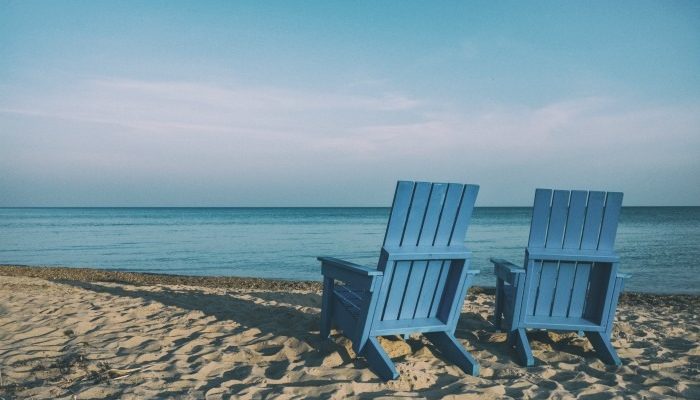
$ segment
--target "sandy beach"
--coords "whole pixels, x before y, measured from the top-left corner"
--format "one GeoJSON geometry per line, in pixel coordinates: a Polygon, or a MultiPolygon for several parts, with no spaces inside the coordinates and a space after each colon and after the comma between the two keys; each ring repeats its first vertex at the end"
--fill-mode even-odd
{"type": "Polygon", "coordinates": [[[625,365],[619,368],[607,366],[596,358],[587,340],[574,334],[531,332],[530,336],[537,365],[529,369],[519,366],[504,343],[506,334],[496,332],[489,320],[495,298],[489,290],[474,288],[468,296],[455,335],[482,365],[481,377],[471,377],[434,354],[430,344],[417,335],[408,340],[388,338],[381,341],[402,373],[400,379],[386,383],[380,381],[352,351],[350,342],[335,332],[330,341],[319,338],[320,286],[317,282],[295,282],[234,278],[196,278],[62,268],[1,267],[0,277],[0,399],[191,398],[461,398],[700,398],[700,296],[624,294],[619,308],[612,341],[625,365]]]}

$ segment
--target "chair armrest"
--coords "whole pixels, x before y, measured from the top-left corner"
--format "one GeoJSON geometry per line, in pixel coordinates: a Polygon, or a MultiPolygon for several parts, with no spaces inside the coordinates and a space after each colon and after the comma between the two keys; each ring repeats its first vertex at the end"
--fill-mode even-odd
{"type": "Polygon", "coordinates": [[[616,278],[621,279],[627,279],[631,277],[631,274],[627,273],[618,272],[616,276],[616,278]]]}
{"type": "Polygon", "coordinates": [[[559,261],[586,262],[601,262],[610,263],[619,262],[619,256],[613,251],[586,250],[574,249],[554,249],[534,248],[528,247],[526,250],[528,260],[559,261]]]}
{"type": "Polygon", "coordinates": [[[317,258],[321,263],[322,274],[326,278],[336,279],[350,284],[358,288],[366,290],[372,290],[375,279],[383,277],[383,272],[376,269],[367,267],[331,257],[319,257],[317,258]]]}
{"type": "Polygon", "coordinates": [[[376,275],[383,275],[383,272],[376,269],[357,264],[342,260],[331,257],[317,257],[318,260],[322,262],[322,265],[328,265],[329,267],[342,269],[352,273],[363,275],[371,276],[376,275]]]}
{"type": "Polygon", "coordinates": [[[497,277],[511,284],[515,284],[518,275],[526,273],[524,269],[506,260],[498,259],[491,258],[490,260],[494,265],[494,272],[497,277]]]}
{"type": "Polygon", "coordinates": [[[450,246],[415,246],[393,247],[383,247],[382,251],[386,256],[388,261],[400,261],[431,260],[452,260],[467,259],[471,257],[471,252],[463,245],[454,245],[450,246]]]}

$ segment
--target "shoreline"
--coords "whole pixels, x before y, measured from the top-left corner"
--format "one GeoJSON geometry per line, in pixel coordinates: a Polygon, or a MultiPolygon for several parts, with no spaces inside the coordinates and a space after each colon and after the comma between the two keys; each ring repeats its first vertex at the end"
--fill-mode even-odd
{"type": "MultiPolygon", "coordinates": [[[[278,291],[285,290],[308,291],[321,291],[323,286],[322,282],[316,281],[291,280],[267,278],[224,276],[203,276],[154,273],[77,267],[6,264],[0,264],[0,276],[28,277],[45,279],[51,281],[61,281],[66,280],[88,282],[106,282],[137,285],[152,285],[156,284],[171,285],[181,285],[213,288],[249,290],[263,290],[278,291]]],[[[700,308],[700,294],[675,293],[654,293],[629,291],[623,290],[620,299],[620,304],[636,303],[641,302],[648,305],[653,305],[661,301],[665,303],[674,303],[681,300],[687,305],[692,304],[700,308]]],[[[495,287],[472,286],[469,290],[469,294],[479,294],[494,295],[495,287]]]]}
{"type": "Polygon", "coordinates": [[[248,277],[222,276],[198,276],[154,273],[88,268],[20,265],[8,264],[0,264],[0,275],[8,276],[40,278],[52,281],[70,280],[88,282],[107,282],[140,285],[146,285],[161,284],[194,286],[212,288],[223,288],[253,290],[293,290],[316,291],[322,289],[322,282],[248,277]]]}

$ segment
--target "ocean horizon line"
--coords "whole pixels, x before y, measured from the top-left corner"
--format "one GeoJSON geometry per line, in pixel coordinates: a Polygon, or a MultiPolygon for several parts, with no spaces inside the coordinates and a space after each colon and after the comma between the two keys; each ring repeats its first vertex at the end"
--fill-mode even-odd
{"type": "MultiPolygon", "coordinates": [[[[390,209],[392,206],[0,206],[0,209],[390,209]]],[[[700,208],[700,205],[633,205],[627,206],[623,205],[622,209],[643,208],[700,208]]],[[[531,205],[486,206],[474,206],[478,209],[501,209],[524,208],[531,208],[531,205]]]]}

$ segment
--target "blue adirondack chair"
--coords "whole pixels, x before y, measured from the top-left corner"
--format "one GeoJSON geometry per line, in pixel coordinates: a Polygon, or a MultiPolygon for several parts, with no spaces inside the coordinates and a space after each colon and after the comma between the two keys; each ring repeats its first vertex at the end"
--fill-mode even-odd
{"type": "Polygon", "coordinates": [[[601,359],[608,364],[622,365],[610,340],[617,303],[626,275],[618,272],[619,259],[614,250],[614,243],[621,207],[623,194],[618,192],[574,191],[536,189],[528,246],[525,252],[524,269],[502,259],[490,259],[494,263],[497,279],[495,321],[496,327],[507,329],[509,345],[515,345],[518,356],[525,365],[532,366],[534,361],[526,333],[528,328],[584,332],[601,359]]]}
{"type": "Polygon", "coordinates": [[[400,181],[397,185],[378,266],[374,269],[329,257],[319,257],[324,278],[321,320],[321,336],[327,338],[333,325],[341,329],[344,335],[352,341],[354,352],[366,358],[371,369],[383,380],[396,379],[399,375],[392,361],[377,341],[379,336],[402,335],[406,338],[413,333],[423,333],[445,357],[469,374],[478,375],[478,364],[453,336],[466,292],[476,271],[468,269],[470,253],[465,247],[464,242],[479,186],[470,185],[400,181]]]}

